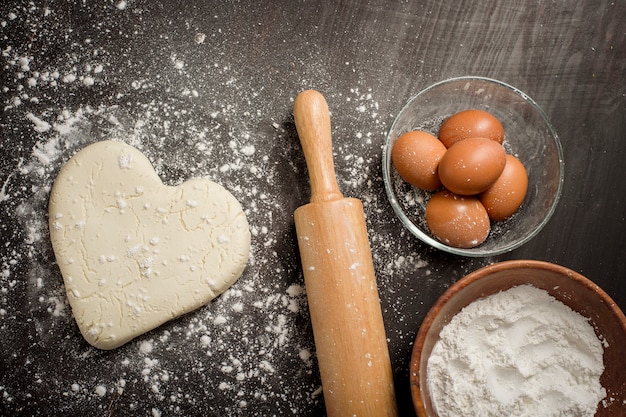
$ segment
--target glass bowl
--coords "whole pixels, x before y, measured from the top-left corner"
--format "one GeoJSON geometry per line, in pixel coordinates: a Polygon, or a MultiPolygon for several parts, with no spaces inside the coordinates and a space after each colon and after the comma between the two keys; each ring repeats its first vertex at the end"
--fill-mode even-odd
{"type": "Polygon", "coordinates": [[[595,417],[606,417],[623,415],[623,408],[626,403],[626,355],[624,355],[623,345],[626,338],[626,317],[609,295],[588,278],[566,267],[544,261],[528,260],[512,260],[492,264],[481,268],[463,277],[444,292],[431,308],[421,324],[414,343],[410,365],[410,385],[413,404],[418,417],[438,417],[429,388],[427,370],[428,360],[443,328],[447,325],[458,312],[476,300],[521,285],[528,284],[546,291],[553,297],[588,319],[596,334],[603,344],[604,351],[603,355],[604,371],[599,380],[606,391],[605,400],[599,402],[595,417]]]}
{"type": "Polygon", "coordinates": [[[563,151],[556,132],[542,109],[527,95],[518,89],[500,81],[482,77],[467,76],[449,79],[432,85],[411,98],[397,116],[388,133],[383,151],[383,175],[386,191],[392,208],[402,223],[412,234],[433,247],[453,254],[471,257],[490,256],[507,252],[519,247],[530,240],[542,229],[554,212],[561,193],[564,173],[563,151]],[[452,114],[469,109],[485,110],[497,117],[504,127],[505,135],[503,146],[508,153],[516,156],[524,165],[528,174],[528,191],[524,202],[516,214],[504,221],[492,223],[491,230],[485,242],[473,248],[463,249],[444,244],[431,234],[425,222],[425,206],[433,193],[415,188],[403,180],[394,168],[391,158],[391,151],[397,138],[404,133],[413,130],[426,131],[436,136],[441,123],[452,114]]]}

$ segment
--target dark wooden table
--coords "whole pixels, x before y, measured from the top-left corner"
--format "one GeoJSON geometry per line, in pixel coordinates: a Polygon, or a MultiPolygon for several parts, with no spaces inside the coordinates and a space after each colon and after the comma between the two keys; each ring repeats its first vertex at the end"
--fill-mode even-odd
{"type": "Polygon", "coordinates": [[[413,340],[427,311],[444,290],[467,273],[487,264],[508,259],[538,259],[557,263],[584,274],[603,288],[623,310],[626,306],[626,36],[626,2],[595,0],[576,2],[516,1],[233,1],[156,1],[138,0],[76,1],[4,1],[0,6],[1,94],[0,227],[1,234],[0,315],[0,415],[203,416],[321,416],[324,408],[295,237],[292,212],[309,199],[306,168],[293,123],[292,100],[302,89],[315,88],[325,95],[332,113],[336,171],[343,193],[364,201],[402,416],[413,416],[408,368],[413,340]],[[211,179],[229,188],[245,207],[253,234],[251,260],[242,278],[226,293],[207,306],[163,326],[114,351],[100,351],[87,345],[74,324],[48,238],[46,205],[49,189],[62,164],[78,149],[103,138],[121,139],[138,147],[151,159],[165,183],[173,186],[196,175],[211,179]],[[566,167],[563,194],[554,216],[539,235],[517,251],[491,258],[467,259],[432,250],[405,231],[393,214],[384,191],[381,169],[382,146],[394,116],[411,96],[434,82],[460,75],[479,75],[502,80],[526,92],[546,111],[562,141],[566,167]]]}

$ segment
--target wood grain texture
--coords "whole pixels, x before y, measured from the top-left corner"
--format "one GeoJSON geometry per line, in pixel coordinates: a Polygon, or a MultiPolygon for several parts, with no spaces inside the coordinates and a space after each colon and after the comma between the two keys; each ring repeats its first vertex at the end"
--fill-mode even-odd
{"type": "Polygon", "coordinates": [[[359,200],[351,197],[327,202],[310,203],[297,209],[294,215],[308,302],[320,371],[327,415],[331,417],[350,416],[393,417],[398,415],[392,371],[383,319],[362,206],[359,200]]]}
{"type": "Polygon", "coordinates": [[[329,202],[343,198],[336,181],[332,149],[330,116],[327,103],[321,93],[313,90],[309,90],[299,93],[294,102],[294,119],[307,165],[311,187],[311,202],[329,202]]]}
{"type": "Polygon", "coordinates": [[[586,275],[604,289],[622,309],[626,309],[626,163],[626,63],[626,2],[609,0],[561,1],[539,0],[414,0],[391,2],[384,0],[224,0],[144,0],[105,2],[7,0],[0,3],[1,60],[0,183],[7,198],[0,201],[1,264],[0,386],[3,391],[0,415],[99,415],[133,416],[156,408],[166,415],[250,416],[263,415],[314,417],[324,415],[324,396],[320,394],[312,332],[305,303],[285,293],[290,286],[304,285],[292,212],[310,200],[307,170],[292,116],[293,100],[304,88],[322,91],[332,109],[335,179],[345,195],[357,197],[363,204],[387,337],[400,415],[414,417],[408,377],[411,348],[418,329],[431,304],[455,281],[485,264],[508,259],[538,259],[558,263],[586,275]],[[146,355],[134,346],[102,357],[77,344],[70,313],[54,317],[46,312],[64,291],[44,236],[33,244],[30,227],[47,205],[45,198],[33,202],[33,190],[43,189],[61,166],[58,159],[43,168],[47,176],[25,175],[35,148],[54,139],[55,131],[37,132],[26,115],[30,113],[52,124],[66,122],[65,116],[92,110],[95,117],[75,136],[59,144],[65,160],[84,143],[115,134],[140,143],[152,156],[165,182],[175,184],[195,173],[214,179],[234,189],[252,218],[254,261],[241,279],[240,296],[219,300],[209,309],[168,326],[167,344],[159,331],[147,337],[155,341],[153,353],[146,355]],[[537,237],[514,252],[487,259],[465,259],[434,251],[410,236],[395,217],[385,194],[381,171],[382,146],[393,119],[410,97],[435,82],[461,75],[489,76],[515,86],[531,96],[546,112],[562,142],[565,158],[565,179],[562,197],[552,219],[537,237]],[[246,308],[227,327],[201,321],[236,301],[246,308]],[[122,364],[145,356],[169,372],[169,382],[152,380],[158,369],[142,375],[143,367],[122,364]],[[95,113],[115,106],[127,132],[122,132],[95,113]],[[284,297],[303,304],[297,313],[270,302],[284,297]],[[274,342],[277,317],[286,317],[284,344],[274,342]],[[28,79],[59,70],[57,84],[39,79],[34,87],[28,79]],[[241,360],[241,372],[223,373],[221,367],[241,360]],[[200,328],[215,343],[207,347],[198,343],[200,328]],[[109,388],[104,398],[93,393],[96,383],[109,388]],[[259,361],[271,363],[273,372],[258,370],[259,361]],[[89,88],[80,82],[88,74],[96,80],[89,88]],[[121,396],[116,391],[119,379],[127,381],[121,396]],[[30,70],[21,67],[19,57],[28,57],[30,70]],[[308,361],[298,357],[299,350],[312,352],[308,361]],[[240,152],[245,144],[254,146],[254,154],[240,152]],[[61,81],[67,75],[76,75],[75,83],[61,81]],[[218,340],[229,348],[217,349],[218,340]],[[92,71],[101,63],[102,73],[92,71]]]}
{"type": "Polygon", "coordinates": [[[329,417],[355,416],[372,417],[394,417],[398,415],[390,358],[362,203],[356,198],[343,198],[335,180],[329,112],[325,98],[317,91],[307,90],[297,95],[294,105],[294,118],[309,170],[312,202],[297,209],[294,216],[303,273],[321,377],[326,410],[329,417]]]}

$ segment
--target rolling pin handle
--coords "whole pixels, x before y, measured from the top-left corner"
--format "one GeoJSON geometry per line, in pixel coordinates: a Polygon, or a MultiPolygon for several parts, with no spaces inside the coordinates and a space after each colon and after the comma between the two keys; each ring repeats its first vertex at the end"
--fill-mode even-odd
{"type": "Polygon", "coordinates": [[[322,94],[313,90],[306,90],[297,95],[294,104],[294,118],[296,127],[304,153],[311,185],[311,203],[337,200],[343,198],[336,181],[333,159],[330,117],[326,101],[322,94]]]}

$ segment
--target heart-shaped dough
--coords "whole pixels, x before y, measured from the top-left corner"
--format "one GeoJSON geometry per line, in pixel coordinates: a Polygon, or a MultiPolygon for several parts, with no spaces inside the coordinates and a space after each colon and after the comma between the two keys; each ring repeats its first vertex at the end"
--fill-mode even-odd
{"type": "Polygon", "coordinates": [[[228,288],[241,276],[248,260],[251,239],[248,222],[239,202],[222,186],[206,179],[193,179],[174,187],[163,184],[147,158],[137,149],[122,142],[104,141],[86,147],[69,160],[61,170],[52,188],[49,203],[49,220],[50,234],[55,256],[63,277],[69,302],[80,331],[89,343],[100,349],[112,349],[172,319],[206,304],[228,288]]]}

